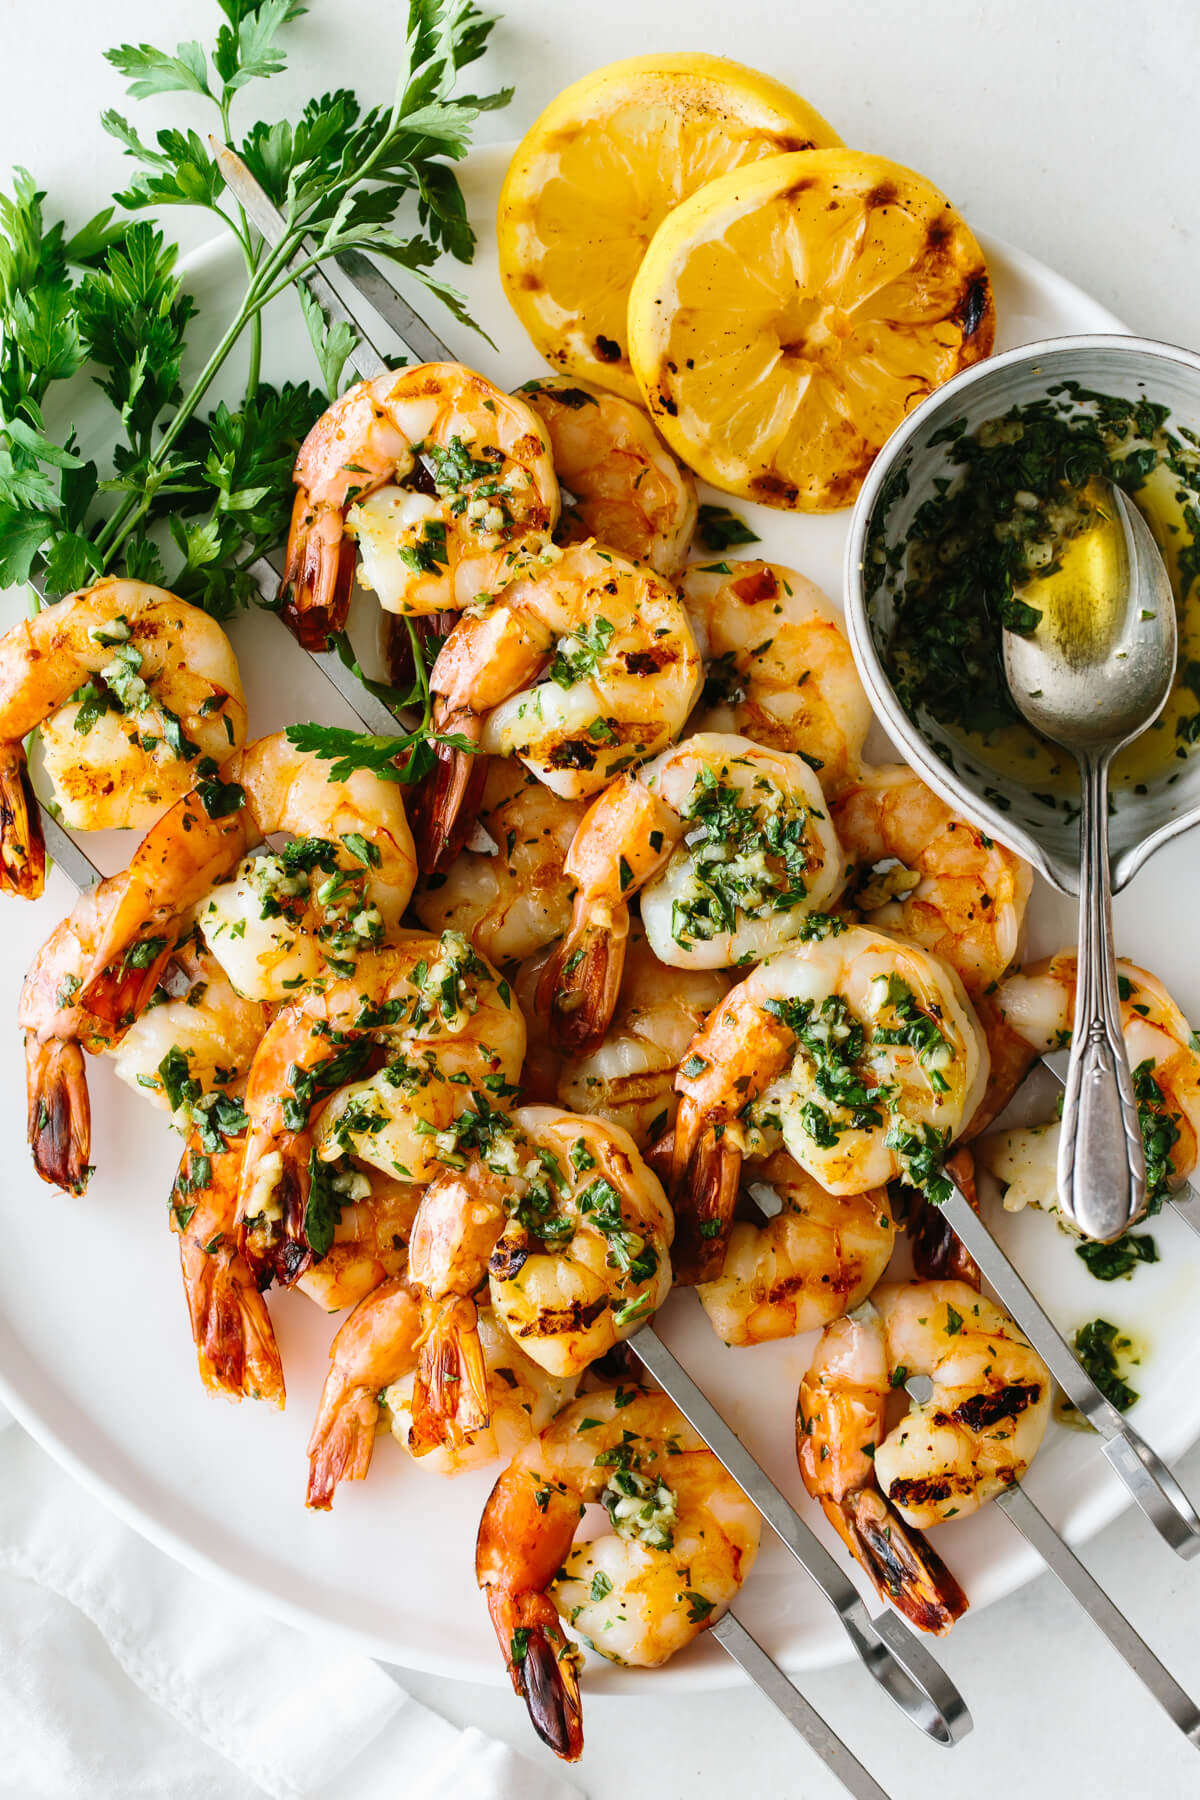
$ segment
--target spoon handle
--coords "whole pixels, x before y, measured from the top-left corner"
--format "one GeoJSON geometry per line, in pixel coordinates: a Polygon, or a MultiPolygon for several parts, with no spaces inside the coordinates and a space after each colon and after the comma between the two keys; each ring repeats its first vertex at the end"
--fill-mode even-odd
{"type": "Polygon", "coordinates": [[[1066,1082],[1058,1163],[1059,1202],[1065,1215],[1088,1237],[1106,1242],[1116,1237],[1143,1212],[1145,1203],[1145,1161],[1133,1084],[1121,1027],[1113,935],[1107,813],[1108,757],[1081,756],[1081,869],[1077,990],[1071,1053],[1066,1082]]]}

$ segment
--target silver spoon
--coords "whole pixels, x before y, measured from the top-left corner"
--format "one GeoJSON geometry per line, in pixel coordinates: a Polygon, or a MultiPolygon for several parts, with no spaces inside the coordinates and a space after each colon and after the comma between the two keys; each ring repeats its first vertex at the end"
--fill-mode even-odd
{"type": "Polygon", "coordinates": [[[1081,782],[1078,973],[1071,1057],[1065,1088],[1058,1170],[1059,1201],[1064,1213],[1087,1237],[1108,1241],[1120,1235],[1145,1209],[1145,1164],[1136,1102],[1120,1021],[1111,909],[1111,877],[1108,838],[1108,778],[1112,757],[1158,717],[1171,689],[1177,658],[1176,610],[1167,572],[1154,539],[1143,517],[1118,488],[1097,478],[1087,488],[1096,521],[1066,547],[1058,570],[1029,583],[1020,596],[1042,612],[1031,634],[1003,633],[1004,665],[1016,709],[1038,733],[1075,754],[1081,782]]]}

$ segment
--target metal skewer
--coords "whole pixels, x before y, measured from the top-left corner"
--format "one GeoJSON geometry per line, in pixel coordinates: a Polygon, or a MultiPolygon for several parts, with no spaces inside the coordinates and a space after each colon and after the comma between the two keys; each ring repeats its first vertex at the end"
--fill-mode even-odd
{"type": "Polygon", "coordinates": [[[1161,1537],[1181,1556],[1188,1559],[1200,1553],[1200,1515],[1168,1467],[1101,1392],[1084,1369],[1073,1350],[961,1191],[953,1183],[950,1197],[938,1208],[997,1294],[1002,1305],[1017,1322],[1068,1397],[1104,1440],[1103,1453],[1161,1537]]]}
{"type": "Polygon", "coordinates": [[[890,1800],[887,1794],[743,1625],[732,1610],[727,1612],[711,1629],[710,1634],[781,1713],[856,1800],[890,1800]]]}
{"type": "Polygon", "coordinates": [[[1046,1518],[1019,1483],[996,1501],[1130,1668],[1192,1745],[1200,1750],[1200,1710],[1046,1518]]]}
{"type": "Polygon", "coordinates": [[[650,1324],[644,1325],[627,1343],[744,1491],[834,1609],[860,1660],[899,1710],[937,1743],[955,1744],[971,1729],[972,1721],[961,1695],[933,1656],[893,1612],[886,1611],[873,1620],[848,1575],[758,1463],[650,1324]]]}
{"type": "MultiPolygon", "coordinates": [[[[1193,1746],[1200,1749],[1200,1710],[1050,1523],[1019,1482],[995,1499],[997,1503],[1110,1643],[1193,1746]]],[[[904,1383],[906,1391],[920,1406],[928,1403],[934,1384],[929,1376],[913,1376],[904,1383]]]]}

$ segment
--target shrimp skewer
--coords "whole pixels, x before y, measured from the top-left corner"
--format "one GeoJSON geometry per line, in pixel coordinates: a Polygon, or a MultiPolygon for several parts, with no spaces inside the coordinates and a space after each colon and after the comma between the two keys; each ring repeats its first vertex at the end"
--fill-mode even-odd
{"type": "Polygon", "coordinates": [[[42,890],[44,852],[21,739],[40,726],[45,767],[66,826],[81,830],[148,827],[194,786],[201,765],[222,762],[244,742],[248,714],[234,653],[225,633],[213,618],[162,589],[144,583],[109,578],[47,607],[0,637],[0,889],[35,899],[42,890]]]}
{"type": "Polygon", "coordinates": [[[344,628],[354,579],[356,542],[361,561],[360,578],[388,612],[421,615],[461,609],[502,584],[527,552],[546,543],[559,515],[558,490],[543,427],[531,408],[458,363],[424,363],[358,383],[343,393],[313,426],[298,455],[293,478],[297,487],[281,593],[285,620],[307,650],[324,649],[331,634],[344,628]]]}
{"type": "Polygon", "coordinates": [[[729,994],[694,1040],[675,1078],[680,1100],[673,1153],[672,1188],[681,1243],[676,1268],[682,1279],[712,1280],[720,1273],[744,1155],[768,1154],[782,1143],[804,1169],[831,1193],[858,1194],[906,1174],[918,1185],[936,1175],[943,1155],[973,1113],[987,1080],[988,1060],[984,1036],[955,973],[935,956],[863,927],[853,927],[771,957],[729,994]]]}
{"type": "Polygon", "coordinates": [[[411,933],[391,948],[362,956],[354,975],[310,992],[280,1012],[262,1040],[248,1075],[245,1107],[250,1122],[239,1194],[239,1233],[253,1268],[290,1284],[312,1263],[307,1219],[310,1204],[325,1213],[337,1165],[350,1155],[405,1181],[426,1182],[445,1168],[440,1158],[457,1143],[451,1127],[481,1092],[513,1093],[525,1050],[525,1026],[506,983],[456,933],[440,938],[411,933]]]}
{"type": "Polygon", "coordinates": [[[872,715],[839,614],[816,585],[794,570],[763,561],[721,561],[715,564],[692,564],[683,572],[682,591],[704,663],[704,688],[689,727],[693,732],[735,732],[771,749],[803,755],[818,775],[824,792],[833,798],[858,774],[872,715]]]}
{"type": "Polygon", "coordinates": [[[546,970],[538,997],[559,1045],[575,1051],[591,1049],[604,1037],[616,1003],[629,927],[628,901],[640,890],[643,927],[658,961],[677,967],[713,968],[762,959],[805,931],[807,918],[832,900],[842,881],[842,854],[816,779],[801,758],[764,749],[743,738],[711,734],[687,739],[636,772],[621,777],[593,804],[577,832],[564,868],[578,883],[571,928],[546,970]]]}
{"type": "Polygon", "coordinates": [[[830,1195],[782,1150],[752,1168],[751,1194],[763,1186],[782,1201],[780,1211],[763,1223],[741,1219],[732,1225],[721,1271],[712,1281],[700,1284],[696,1291],[716,1332],[725,1344],[743,1346],[796,1336],[824,1326],[859,1306],[880,1280],[892,1255],[896,1229],[886,1191],[874,1187],[859,1195],[830,1195]]]}
{"type": "Polygon", "coordinates": [[[721,1617],[746,1579],[756,1557],[761,1523],[754,1507],[669,1398],[646,1390],[624,1388],[588,1394],[567,1408],[501,1474],[485,1506],[477,1540],[476,1571],[514,1688],[525,1700],[536,1733],[563,1759],[578,1759],[583,1744],[577,1653],[561,1628],[560,1613],[611,1660],[637,1667],[659,1666],[721,1617]],[[573,1539],[588,1503],[602,1503],[611,1520],[611,1532],[576,1546],[573,1539]]]}
{"type": "Polygon", "coordinates": [[[146,1009],[200,902],[202,933],[244,997],[265,1000],[285,995],[332,964],[344,968],[394,928],[411,892],[417,868],[402,802],[394,785],[360,770],[344,786],[332,787],[320,762],[293,749],[282,733],[260,740],[227,762],[221,774],[186,796],[151,828],[125,871],[82,895],[36,956],[23,988],[17,1020],[26,1033],[30,1136],[36,1166],[45,1179],[79,1192],[86,1183],[90,1135],[83,1050],[96,1054],[115,1046],[146,1009]],[[264,862],[260,873],[237,878],[228,896],[213,886],[238,864],[249,845],[278,830],[302,835],[301,856],[290,866],[287,850],[264,862]]]}
{"type": "MultiPolygon", "coordinates": [[[[554,793],[570,799],[593,796],[618,772],[665,749],[680,733],[699,687],[700,667],[691,628],[676,590],[647,568],[589,541],[560,551],[551,546],[531,572],[518,574],[492,602],[463,616],[440,651],[429,680],[436,696],[435,723],[442,734],[461,733],[487,754],[519,757],[554,793]]],[[[426,797],[430,834],[421,854],[425,872],[446,868],[462,843],[465,751],[444,759],[426,797]]]]}
{"type": "Polygon", "coordinates": [[[607,391],[569,378],[553,377],[529,381],[517,391],[541,418],[548,434],[556,473],[572,499],[563,512],[555,538],[559,544],[596,539],[634,561],[645,561],[662,576],[677,577],[684,562],[699,513],[694,479],[663,443],[648,415],[637,405],[607,391]]]}
{"type": "MultiPolygon", "coordinates": [[[[572,1380],[631,1333],[660,1304],[670,1286],[671,1217],[660,1185],[621,1128],[549,1107],[525,1107],[508,1119],[477,1101],[477,1110],[460,1115],[458,1137],[469,1158],[431,1183],[418,1210],[409,1246],[409,1279],[422,1318],[413,1351],[409,1446],[416,1456],[436,1447],[457,1453],[491,1425],[491,1388],[477,1321],[476,1295],[488,1283],[493,1318],[524,1354],[559,1382],[572,1380]]],[[[391,1354],[379,1339],[397,1327],[390,1300],[370,1293],[356,1310],[351,1342],[358,1361],[391,1354]]],[[[321,1443],[337,1433],[334,1416],[349,1392],[339,1374],[324,1392],[318,1421],[321,1443]]]]}

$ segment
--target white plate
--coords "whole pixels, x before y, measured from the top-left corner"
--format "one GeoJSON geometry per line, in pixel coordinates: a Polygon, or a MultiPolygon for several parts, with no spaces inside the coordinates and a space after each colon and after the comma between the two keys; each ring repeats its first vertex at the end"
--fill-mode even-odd
{"type": "MultiPolygon", "coordinates": [[[[165,1207],[180,1146],[161,1118],[93,1061],[96,1177],[83,1200],[52,1193],[32,1175],[24,1145],[23,1061],[17,1031],[0,1033],[0,1120],[10,1171],[0,1196],[0,1395],[45,1447],[139,1531],[191,1566],[235,1584],[280,1616],[338,1634],[393,1663],[498,1683],[502,1666],[472,1573],[474,1533],[491,1474],[443,1483],[381,1440],[368,1482],[343,1486],[330,1516],[304,1510],[305,1446],[334,1325],[301,1296],[284,1296],[273,1307],[289,1385],[287,1413],[218,1404],[200,1388],[165,1207]]],[[[1200,1246],[1175,1219],[1154,1222],[1163,1260],[1113,1288],[1095,1283],[1050,1220],[1034,1215],[994,1223],[1032,1285],[1065,1328],[1108,1315],[1146,1344],[1136,1422],[1159,1451],[1174,1458],[1200,1433],[1200,1348],[1187,1311],[1200,1283],[1200,1246]]],[[[834,1542],[800,1485],[793,1454],[793,1408],[812,1339],[736,1352],[720,1347],[690,1294],[676,1294],[663,1309],[662,1331],[775,1478],[834,1542]]],[[[1117,905],[1121,951],[1158,971],[1184,1007],[1200,1016],[1200,974],[1189,952],[1200,841],[1171,844],[1117,905]]],[[[762,1554],[737,1610],[770,1652],[793,1671],[845,1657],[846,1639],[810,1585],[765,1527],[762,1554]]],[[[539,370],[496,280],[491,220],[506,149],[475,155],[464,173],[481,246],[473,269],[453,272],[500,346],[495,353],[450,322],[444,332],[455,349],[501,383],[516,384],[539,370]]],[[[348,714],[269,615],[254,615],[234,627],[256,734],[305,716],[345,722],[348,714]]],[[[1123,328],[1105,309],[1030,257],[989,244],[1003,347],[1056,333],[1123,328]]],[[[1097,1531],[1126,1501],[1092,1439],[1053,1426],[1029,1483],[1037,1502],[1075,1539],[1097,1531]]],[[[937,1533],[936,1543],[979,1609],[1029,1578],[1038,1564],[1004,1517],[993,1510],[937,1533]]],[[[763,553],[802,569],[837,596],[847,516],[808,519],[743,507],[763,536],[763,553]]],[[[57,870],[38,905],[5,904],[1,1017],[12,1020],[22,976],[35,949],[72,900],[68,884],[57,870]]],[[[741,1679],[715,1645],[697,1644],[656,1676],[657,1687],[712,1688],[741,1679]]],[[[281,307],[267,332],[269,374],[311,375],[312,365],[297,307],[281,307]]],[[[204,319],[216,320],[238,290],[235,258],[209,252],[191,265],[204,319]]],[[[1041,955],[1073,934],[1072,909],[1041,887],[1030,910],[1030,951],[1041,955]]],[[[587,1688],[646,1692],[646,1681],[590,1657],[587,1688]]],[[[114,834],[102,847],[106,868],[120,867],[126,847],[114,834]]]]}

